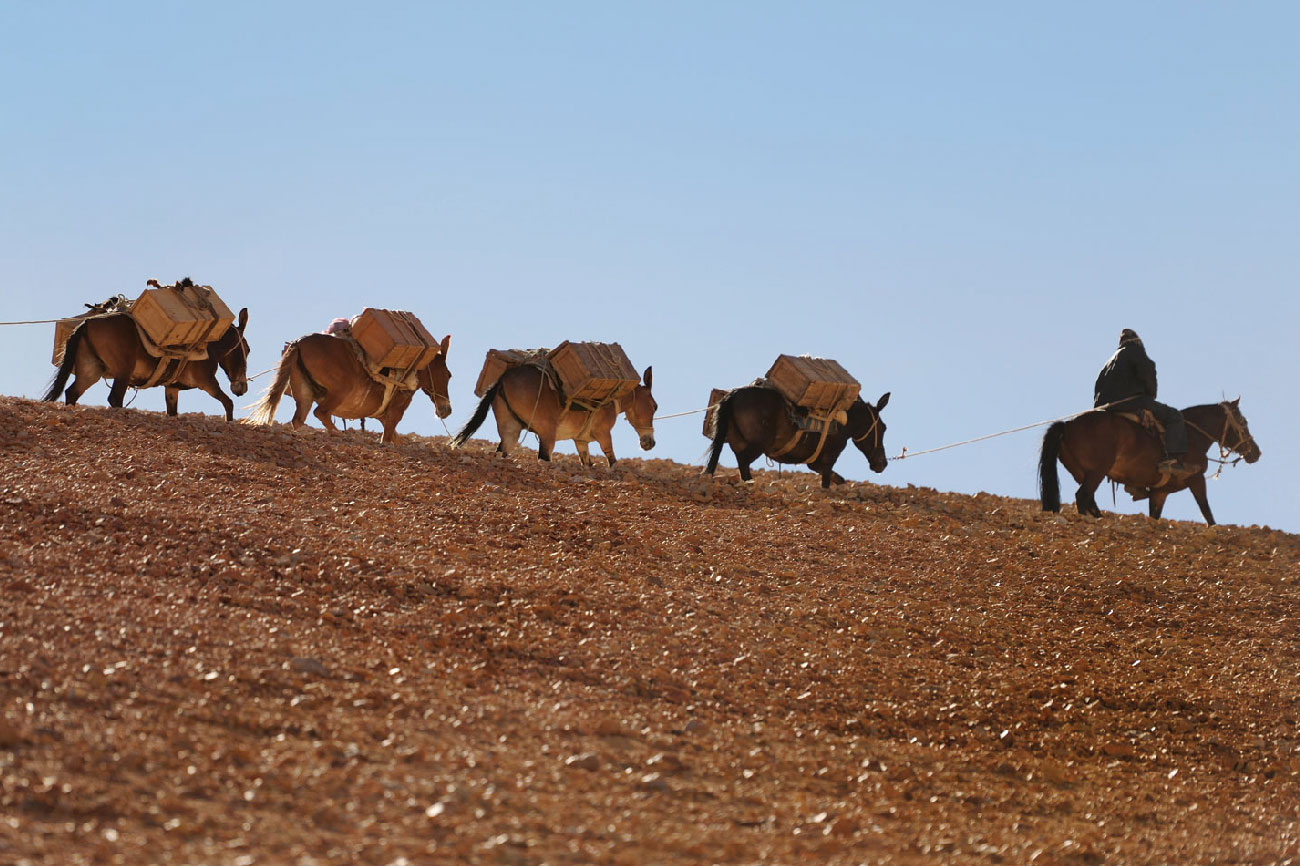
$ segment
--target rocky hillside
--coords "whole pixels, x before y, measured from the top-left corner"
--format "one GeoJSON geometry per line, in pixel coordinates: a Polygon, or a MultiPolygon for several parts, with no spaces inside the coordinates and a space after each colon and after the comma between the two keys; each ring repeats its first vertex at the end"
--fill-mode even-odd
{"type": "Polygon", "coordinates": [[[751,490],[727,476],[701,482],[697,467],[630,459],[612,471],[496,458],[485,444],[450,453],[441,440],[414,438],[383,448],[372,435],[233,426],[213,418],[56,406],[0,397],[0,860],[5,863],[417,864],[422,863],[1273,863],[1300,856],[1300,537],[1265,529],[1042,514],[1028,501],[861,484],[823,494],[810,474],[763,474],[751,490]]]}

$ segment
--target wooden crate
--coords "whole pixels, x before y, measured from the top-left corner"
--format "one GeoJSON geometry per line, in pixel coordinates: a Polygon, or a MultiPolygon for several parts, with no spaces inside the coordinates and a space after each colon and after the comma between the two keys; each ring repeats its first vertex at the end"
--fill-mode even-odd
{"type": "Polygon", "coordinates": [[[191,285],[186,286],[176,285],[146,289],[131,307],[131,315],[153,342],[162,347],[185,347],[196,346],[219,339],[233,323],[235,317],[210,287],[191,285]]]}
{"type": "Polygon", "coordinates": [[[618,343],[578,342],[565,341],[548,354],[551,365],[559,379],[566,399],[597,405],[625,396],[635,390],[641,378],[618,343]]]}
{"type": "Polygon", "coordinates": [[[391,368],[399,370],[416,370],[426,366],[440,353],[440,345],[424,327],[418,318],[410,312],[367,308],[352,322],[352,336],[358,342],[373,365],[379,368],[391,368]]]}
{"type": "Polygon", "coordinates": [[[53,349],[52,362],[55,367],[60,366],[64,357],[66,344],[73,331],[84,321],[86,317],[63,318],[56,322],[53,349]]]}
{"type": "Polygon", "coordinates": [[[728,390],[714,388],[711,391],[704,417],[703,428],[703,435],[710,440],[714,439],[715,431],[715,423],[717,410],[716,405],[728,394],[728,390]]]}
{"type": "Polygon", "coordinates": [[[796,404],[818,413],[828,413],[847,410],[857,398],[860,390],[860,384],[835,361],[807,356],[792,356],[782,354],[765,376],[769,382],[784,396],[796,404]]]}
{"type": "Polygon", "coordinates": [[[477,397],[483,397],[508,369],[528,363],[543,361],[550,350],[546,349],[521,350],[515,349],[501,350],[497,349],[489,349],[482,369],[475,386],[474,392],[477,397]]]}

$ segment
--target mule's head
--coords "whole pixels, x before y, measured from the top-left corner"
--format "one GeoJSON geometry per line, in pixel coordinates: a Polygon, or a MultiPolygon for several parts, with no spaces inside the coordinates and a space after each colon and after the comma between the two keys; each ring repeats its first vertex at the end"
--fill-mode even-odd
{"type": "Polygon", "coordinates": [[[652,367],[647,367],[643,374],[642,381],[627,397],[622,398],[619,405],[628,422],[639,435],[640,445],[643,450],[651,450],[655,444],[653,422],[658,405],[652,394],[652,367]]]}
{"type": "Polygon", "coordinates": [[[219,364],[230,380],[232,393],[236,396],[243,396],[248,390],[247,364],[250,350],[244,334],[248,320],[248,308],[242,308],[239,313],[237,323],[226,331],[216,344],[212,351],[216,352],[219,364]]]}
{"type": "Polygon", "coordinates": [[[1225,432],[1219,445],[1241,455],[1248,464],[1254,464],[1261,457],[1261,451],[1249,430],[1248,424],[1239,407],[1240,397],[1232,401],[1225,401],[1221,404],[1226,412],[1225,432]]]}
{"type": "Polygon", "coordinates": [[[890,393],[886,392],[874,406],[860,399],[853,404],[848,413],[848,430],[853,442],[868,460],[870,468],[875,472],[880,473],[887,467],[888,461],[884,447],[884,435],[886,427],[880,413],[889,401],[890,393]]]}
{"type": "Polygon", "coordinates": [[[452,413],[452,407],[449,397],[449,383],[451,376],[446,360],[451,335],[447,335],[441,343],[439,354],[425,367],[418,372],[418,380],[421,388],[434,403],[436,413],[439,418],[446,418],[452,413]]]}

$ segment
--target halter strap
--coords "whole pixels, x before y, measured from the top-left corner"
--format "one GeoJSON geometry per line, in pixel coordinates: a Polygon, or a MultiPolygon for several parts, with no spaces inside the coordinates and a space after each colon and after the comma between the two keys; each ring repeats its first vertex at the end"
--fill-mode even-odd
{"type": "Polygon", "coordinates": [[[860,443],[877,430],[880,420],[879,415],[874,412],[872,414],[872,424],[865,433],[858,437],[852,437],[852,441],[856,443],[860,443]]]}

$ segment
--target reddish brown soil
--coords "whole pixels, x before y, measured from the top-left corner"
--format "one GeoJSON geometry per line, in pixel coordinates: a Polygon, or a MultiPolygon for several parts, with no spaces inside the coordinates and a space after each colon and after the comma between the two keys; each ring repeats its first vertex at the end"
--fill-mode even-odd
{"type": "Polygon", "coordinates": [[[1300,538],[1268,529],[1042,515],[1031,501],[856,484],[824,495],[809,474],[763,475],[751,491],[729,477],[705,484],[692,466],[627,460],[614,471],[495,458],[481,443],[459,454],[428,438],[383,448],[373,436],[241,427],[210,418],[57,406],[0,397],[0,861],[6,863],[969,863],[1277,863],[1300,855],[1300,538]]]}

